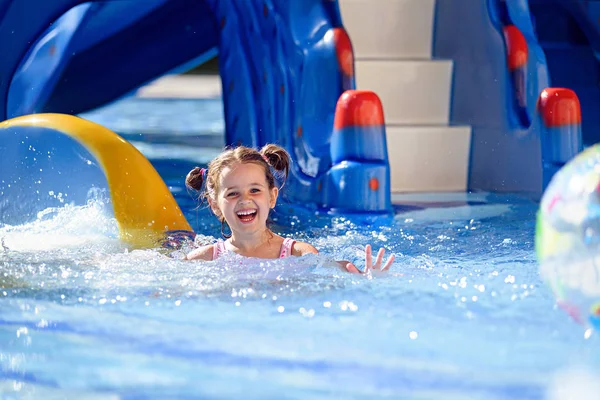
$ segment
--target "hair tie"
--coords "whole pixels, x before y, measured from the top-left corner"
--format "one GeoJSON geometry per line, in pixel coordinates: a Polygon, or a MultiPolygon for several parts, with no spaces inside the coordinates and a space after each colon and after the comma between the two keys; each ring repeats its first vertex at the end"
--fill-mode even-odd
{"type": "Polygon", "coordinates": [[[269,160],[267,156],[263,154],[261,154],[262,157],[265,162],[270,165],[270,164],[269,160]]]}
{"type": "Polygon", "coordinates": [[[200,171],[201,176],[202,174],[203,180],[206,178],[207,170],[206,168],[201,168],[200,171]]]}

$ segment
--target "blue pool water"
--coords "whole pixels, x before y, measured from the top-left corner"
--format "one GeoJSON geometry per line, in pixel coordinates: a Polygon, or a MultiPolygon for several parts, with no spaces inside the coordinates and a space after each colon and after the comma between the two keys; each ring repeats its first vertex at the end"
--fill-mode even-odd
{"type": "MultiPolygon", "coordinates": [[[[86,206],[49,210],[35,222],[20,226],[0,226],[0,283],[0,392],[3,398],[137,399],[141,398],[348,399],[547,399],[592,398],[600,392],[598,362],[600,345],[595,334],[585,339],[583,330],[555,307],[552,294],[539,277],[533,247],[536,203],[516,196],[483,194],[434,196],[424,200],[437,202],[434,208],[415,206],[415,199],[403,198],[411,207],[399,207],[394,217],[338,216],[281,203],[274,214],[274,230],[314,244],[323,254],[299,259],[202,262],[186,262],[163,256],[158,250],[128,251],[116,240],[116,224],[106,211],[111,208],[105,194],[97,193],[86,206]],[[398,258],[389,273],[373,276],[350,275],[330,266],[332,259],[360,259],[363,245],[369,243],[395,253],[398,258]]],[[[121,133],[147,155],[165,179],[195,228],[207,236],[219,235],[219,224],[206,208],[196,209],[181,183],[189,168],[205,163],[220,150],[223,130],[220,101],[128,99],[85,116],[121,133]]]]}

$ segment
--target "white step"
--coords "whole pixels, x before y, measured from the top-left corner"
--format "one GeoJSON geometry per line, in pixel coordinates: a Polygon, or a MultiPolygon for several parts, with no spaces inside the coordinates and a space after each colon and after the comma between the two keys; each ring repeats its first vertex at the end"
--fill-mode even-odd
{"type": "Polygon", "coordinates": [[[399,61],[359,60],[355,62],[356,72],[356,84],[358,89],[371,90],[378,94],[383,104],[386,123],[408,125],[447,125],[449,120],[450,98],[453,65],[451,60],[429,60],[415,61],[403,60],[399,61]]]}
{"type": "Polygon", "coordinates": [[[222,89],[221,80],[219,75],[166,75],[138,89],[136,93],[136,97],[151,98],[186,98],[190,99],[205,98],[219,98],[222,94],[222,89]]]}
{"type": "Polygon", "coordinates": [[[339,5],[342,16],[342,22],[351,39],[356,59],[398,58],[409,59],[430,59],[433,33],[435,0],[339,0],[339,5]]]}
{"type": "Polygon", "coordinates": [[[467,187],[471,140],[471,128],[467,126],[422,126],[418,127],[404,126],[386,126],[386,135],[391,175],[391,182],[392,192],[429,192],[452,191],[465,191],[467,187]]]}

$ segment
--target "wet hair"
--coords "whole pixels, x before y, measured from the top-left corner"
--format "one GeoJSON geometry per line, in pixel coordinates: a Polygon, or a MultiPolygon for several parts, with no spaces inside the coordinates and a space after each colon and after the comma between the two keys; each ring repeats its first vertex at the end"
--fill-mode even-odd
{"type": "Polygon", "coordinates": [[[267,144],[259,150],[245,146],[241,146],[227,149],[219,155],[208,164],[208,169],[197,167],[191,170],[186,177],[185,183],[187,187],[199,192],[199,201],[206,199],[215,204],[219,190],[220,178],[224,169],[238,163],[241,164],[253,163],[263,167],[269,189],[276,187],[278,182],[276,180],[280,182],[279,188],[281,188],[288,176],[290,164],[290,156],[286,150],[279,146],[274,144],[267,144]]]}

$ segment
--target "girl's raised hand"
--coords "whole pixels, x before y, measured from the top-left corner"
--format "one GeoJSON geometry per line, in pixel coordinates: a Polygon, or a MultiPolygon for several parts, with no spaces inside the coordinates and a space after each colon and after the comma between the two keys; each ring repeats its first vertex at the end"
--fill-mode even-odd
{"type": "Polygon", "coordinates": [[[374,265],[372,259],[372,250],[371,245],[365,245],[365,264],[366,266],[364,271],[360,271],[354,264],[350,262],[346,263],[344,267],[348,272],[354,273],[365,274],[370,272],[368,271],[387,271],[391,266],[395,258],[393,254],[390,256],[383,266],[382,265],[385,252],[385,249],[381,248],[378,252],[374,265]]]}

